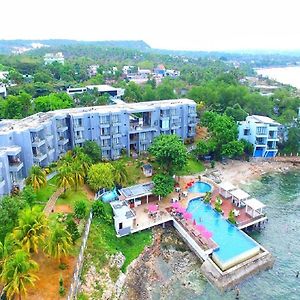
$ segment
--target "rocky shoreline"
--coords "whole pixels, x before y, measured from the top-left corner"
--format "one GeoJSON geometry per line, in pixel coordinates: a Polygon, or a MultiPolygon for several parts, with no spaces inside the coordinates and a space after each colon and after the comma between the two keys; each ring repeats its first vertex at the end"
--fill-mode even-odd
{"type": "Polygon", "coordinates": [[[134,300],[147,299],[178,299],[184,291],[185,296],[189,294],[194,297],[200,296],[203,291],[204,287],[206,281],[200,271],[201,262],[188,248],[172,227],[163,228],[159,227],[153,229],[154,239],[153,245],[149,247],[140,255],[138,259],[133,262],[128,269],[127,274],[120,299],[125,300],[130,299],[134,300]]]}

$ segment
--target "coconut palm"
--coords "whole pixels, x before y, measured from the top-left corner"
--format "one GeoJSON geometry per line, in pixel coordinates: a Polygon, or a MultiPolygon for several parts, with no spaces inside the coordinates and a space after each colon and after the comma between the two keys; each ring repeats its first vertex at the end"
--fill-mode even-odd
{"type": "Polygon", "coordinates": [[[10,234],[6,236],[3,243],[1,241],[0,244],[0,274],[5,261],[15,250],[22,248],[21,247],[18,241],[14,238],[12,234],[10,234]]]}
{"type": "Polygon", "coordinates": [[[26,286],[30,284],[30,285],[34,285],[34,283],[38,277],[32,272],[38,269],[37,263],[30,259],[29,254],[23,250],[20,249],[15,251],[13,255],[8,258],[3,265],[3,269],[0,275],[2,280],[5,284],[4,291],[6,291],[6,296],[7,294],[8,299],[13,299],[17,295],[20,300],[23,293],[26,295],[26,286]]]}
{"type": "Polygon", "coordinates": [[[114,176],[114,180],[116,184],[123,186],[127,184],[128,182],[128,175],[125,164],[119,161],[113,164],[114,172],[113,170],[114,176]]]}
{"type": "Polygon", "coordinates": [[[84,168],[80,161],[76,159],[71,166],[73,179],[73,183],[76,191],[78,188],[78,186],[80,186],[84,184],[85,173],[84,168]]]}
{"type": "Polygon", "coordinates": [[[82,166],[82,168],[84,172],[84,177],[86,177],[90,166],[91,166],[92,162],[91,158],[86,154],[81,151],[79,151],[76,153],[76,157],[75,160],[80,162],[82,166]]]}
{"type": "Polygon", "coordinates": [[[32,208],[27,207],[21,211],[19,215],[18,224],[13,231],[13,235],[16,240],[19,241],[24,250],[28,252],[38,252],[39,244],[44,241],[45,236],[47,232],[48,227],[47,223],[47,219],[45,215],[41,210],[41,208],[37,206],[33,206],[32,208]]]}
{"type": "Polygon", "coordinates": [[[70,234],[63,225],[59,223],[55,223],[55,224],[50,230],[49,239],[48,237],[47,242],[44,249],[48,254],[57,259],[58,259],[60,263],[61,261],[62,256],[66,256],[70,251],[72,247],[72,238],[70,234]]]}
{"type": "Polygon", "coordinates": [[[58,187],[60,187],[64,189],[64,192],[67,192],[65,191],[73,186],[74,186],[74,180],[71,166],[61,166],[58,171],[57,178],[57,183],[58,187]]]}
{"type": "Polygon", "coordinates": [[[74,159],[73,154],[71,150],[70,150],[59,160],[58,165],[61,166],[68,166],[72,164],[74,159]]]}
{"type": "Polygon", "coordinates": [[[33,165],[30,170],[29,172],[29,176],[27,177],[26,182],[27,185],[31,185],[35,191],[39,190],[41,187],[45,186],[47,182],[46,175],[46,174],[41,167],[37,165],[33,165]]]}

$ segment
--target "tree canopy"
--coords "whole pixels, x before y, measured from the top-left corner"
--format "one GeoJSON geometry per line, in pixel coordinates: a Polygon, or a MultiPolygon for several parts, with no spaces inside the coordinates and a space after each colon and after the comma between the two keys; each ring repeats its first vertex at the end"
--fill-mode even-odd
{"type": "Polygon", "coordinates": [[[185,146],[180,138],[176,135],[161,135],[156,137],[151,145],[148,150],[155,158],[164,173],[172,174],[172,175],[186,166],[187,162],[187,151],[185,146]]]}

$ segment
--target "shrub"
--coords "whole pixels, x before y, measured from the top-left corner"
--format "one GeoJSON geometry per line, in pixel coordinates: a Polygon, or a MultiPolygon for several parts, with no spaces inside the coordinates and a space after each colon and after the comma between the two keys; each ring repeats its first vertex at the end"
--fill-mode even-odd
{"type": "Polygon", "coordinates": [[[111,222],[111,219],[105,208],[105,206],[103,202],[98,200],[99,201],[94,202],[92,206],[92,212],[94,217],[99,218],[103,220],[108,223],[111,222]]]}
{"type": "Polygon", "coordinates": [[[236,224],[236,220],[235,217],[234,212],[232,209],[229,213],[228,217],[228,221],[233,224],[236,224]]]}
{"type": "Polygon", "coordinates": [[[214,168],[215,166],[215,161],[213,159],[211,162],[211,168],[214,168]]]}
{"type": "Polygon", "coordinates": [[[66,223],[66,227],[67,231],[71,234],[73,245],[76,241],[80,236],[77,225],[76,224],[74,220],[72,219],[74,218],[69,218],[66,223]]]}
{"type": "Polygon", "coordinates": [[[109,271],[109,274],[111,279],[115,284],[118,278],[120,273],[120,271],[117,266],[112,266],[109,271]]]}
{"type": "Polygon", "coordinates": [[[204,203],[206,203],[206,204],[210,203],[211,197],[211,192],[207,192],[204,198],[204,203]]]}
{"type": "Polygon", "coordinates": [[[64,284],[62,276],[60,276],[59,283],[59,294],[61,297],[65,295],[65,291],[64,284]]]}
{"type": "Polygon", "coordinates": [[[82,219],[86,216],[87,208],[86,202],[83,200],[79,200],[77,201],[76,202],[74,207],[74,211],[76,218],[81,219],[82,219]]]}

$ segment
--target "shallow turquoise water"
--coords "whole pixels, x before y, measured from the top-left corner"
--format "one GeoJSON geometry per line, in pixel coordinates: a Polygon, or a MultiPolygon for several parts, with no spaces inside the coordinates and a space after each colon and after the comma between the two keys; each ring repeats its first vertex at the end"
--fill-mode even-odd
{"type": "Polygon", "coordinates": [[[258,246],[254,241],[249,238],[242,232],[223,218],[219,213],[212,209],[210,205],[205,204],[200,198],[190,201],[188,206],[187,211],[193,214],[193,218],[197,224],[202,224],[207,229],[213,233],[212,239],[219,245],[219,249],[215,251],[215,255],[219,258],[218,259],[224,263],[245,252],[258,246]]]}
{"type": "Polygon", "coordinates": [[[195,182],[188,190],[189,192],[204,193],[210,192],[212,188],[211,185],[205,182],[199,181],[195,182]]]}
{"type": "MultiPolygon", "coordinates": [[[[300,270],[300,171],[281,174],[266,175],[262,179],[251,184],[243,187],[247,191],[262,201],[267,205],[267,212],[269,219],[265,229],[260,232],[250,234],[254,239],[260,243],[274,255],[275,259],[274,268],[268,271],[262,272],[249,279],[239,286],[240,294],[240,299],[259,300],[279,300],[283,299],[290,300],[300,300],[300,277],[296,278],[295,273],[300,270]]],[[[220,295],[208,282],[201,296],[187,294],[185,299],[235,299],[235,292],[233,291],[220,295]]],[[[182,299],[173,294],[173,299],[182,299]]]]}

